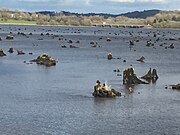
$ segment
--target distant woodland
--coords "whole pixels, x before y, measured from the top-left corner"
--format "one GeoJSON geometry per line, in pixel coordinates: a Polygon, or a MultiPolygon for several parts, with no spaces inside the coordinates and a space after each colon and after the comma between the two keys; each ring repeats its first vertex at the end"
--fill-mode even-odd
{"type": "Polygon", "coordinates": [[[14,24],[45,25],[57,25],[78,26],[84,26],[105,25],[140,25],[158,28],[180,28],[180,11],[163,11],[153,10],[138,12],[139,11],[123,14],[118,15],[104,14],[81,14],[66,12],[58,12],[60,13],[44,11],[45,12],[36,12],[32,13],[15,10],[13,11],[6,9],[0,9],[0,23],[3,24],[14,24]]]}

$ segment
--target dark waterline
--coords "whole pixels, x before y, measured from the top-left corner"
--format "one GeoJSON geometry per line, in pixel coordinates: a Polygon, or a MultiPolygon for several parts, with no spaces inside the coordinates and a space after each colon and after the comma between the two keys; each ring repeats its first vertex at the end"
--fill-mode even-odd
{"type": "Polygon", "coordinates": [[[179,135],[180,133],[180,98],[180,92],[169,89],[165,89],[165,85],[180,83],[180,44],[180,30],[158,29],[136,29],[84,27],[56,27],[50,26],[46,27],[34,26],[11,26],[5,25],[0,27],[0,36],[2,40],[0,44],[7,56],[0,58],[0,134],[5,135],[23,135],[38,135],[42,134],[47,135],[103,135],[121,135],[179,135]],[[122,76],[117,76],[117,73],[113,72],[114,69],[121,69],[120,75],[123,70],[131,65],[134,69],[138,77],[143,76],[148,71],[150,67],[157,69],[159,78],[155,84],[143,85],[138,85],[134,87],[134,92],[130,94],[126,88],[122,85],[122,76]],[[97,99],[92,96],[93,86],[97,78],[103,82],[106,81],[115,89],[121,92],[123,96],[111,99],[97,99]],[[48,68],[34,64],[24,64],[42,53],[47,53],[55,58],[59,61],[56,66],[48,68]],[[146,41],[150,39],[154,42],[153,32],[159,33],[160,41],[156,42],[154,47],[146,47],[146,41]],[[11,46],[16,50],[21,49],[25,51],[27,55],[18,56],[15,51],[12,55],[7,52],[11,46]],[[140,39],[131,50],[129,47],[129,40],[134,39],[129,34],[129,32],[140,39]],[[6,35],[11,31],[14,36],[14,40],[10,41],[5,39],[6,35]],[[107,52],[111,52],[113,56],[120,59],[107,60],[107,52]],[[92,48],[90,44],[91,41],[97,41],[98,45],[103,47],[92,48]],[[74,45],[80,48],[69,48],[69,45],[68,40],[72,40],[74,45]],[[136,60],[143,55],[145,58],[145,63],[140,63],[136,60]],[[169,45],[174,42],[175,49],[165,49],[164,47],[169,45]],[[62,35],[68,41],[62,40],[57,40],[60,38],[53,35],[62,35]],[[21,31],[29,37],[16,34],[21,31]],[[106,41],[107,37],[111,38],[111,42],[106,41]],[[174,38],[177,40],[165,40],[170,38],[174,38]],[[68,48],[60,48],[65,44],[68,48]],[[33,55],[29,55],[28,52],[33,52],[33,55]],[[165,43],[162,47],[158,45],[165,43]],[[81,43],[74,43],[79,40],[81,43]],[[44,36],[39,35],[44,32],[44,36]],[[43,38],[42,41],[37,39],[43,38]],[[49,37],[46,33],[50,33],[49,37]],[[163,33],[166,36],[162,37],[163,33]],[[27,34],[32,33],[32,35],[27,34]]]}

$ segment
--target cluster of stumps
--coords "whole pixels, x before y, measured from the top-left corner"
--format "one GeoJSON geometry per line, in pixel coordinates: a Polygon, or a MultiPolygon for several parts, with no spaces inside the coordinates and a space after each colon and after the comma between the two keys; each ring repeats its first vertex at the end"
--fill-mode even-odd
{"type": "MultiPolygon", "coordinates": [[[[138,78],[134,72],[134,69],[132,68],[128,68],[123,71],[123,84],[127,86],[130,86],[138,84],[148,84],[152,82],[153,83],[157,82],[155,81],[160,77],[158,77],[156,69],[153,69],[153,70],[150,68],[147,74],[141,77],[141,79],[138,78]],[[145,80],[140,80],[143,79],[145,80]]],[[[94,89],[93,96],[96,97],[111,97],[122,96],[120,95],[122,94],[117,91],[113,89],[111,89],[107,91],[102,89],[98,89],[98,91],[96,87],[94,87],[94,89]]],[[[130,92],[132,92],[132,89],[129,89],[130,92]]]]}

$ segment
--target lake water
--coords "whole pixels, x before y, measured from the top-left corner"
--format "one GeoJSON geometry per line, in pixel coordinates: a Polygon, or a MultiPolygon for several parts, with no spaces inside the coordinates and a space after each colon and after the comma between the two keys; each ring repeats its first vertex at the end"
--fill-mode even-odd
{"type": "Polygon", "coordinates": [[[167,29],[139,29],[117,28],[83,27],[59,27],[21,26],[0,25],[0,36],[2,39],[0,46],[8,56],[0,57],[0,134],[3,135],[180,135],[180,92],[172,89],[165,89],[166,84],[167,85],[180,83],[180,31],[167,29]],[[150,67],[156,69],[159,77],[155,84],[137,85],[133,87],[133,94],[129,92],[122,82],[122,71],[128,67],[133,67],[138,77],[145,75],[150,67]],[[121,92],[123,96],[114,98],[94,98],[92,95],[94,84],[98,78],[103,84],[106,80],[111,87],[121,92]],[[30,65],[28,61],[36,58],[42,53],[47,53],[58,60],[57,65],[52,67],[39,66],[34,63],[30,65]],[[24,50],[25,55],[17,55],[16,50],[12,55],[7,52],[11,48],[24,50]],[[135,38],[140,40],[131,48],[129,46],[129,41],[135,38]],[[151,47],[147,47],[146,42],[151,39],[153,43],[158,38],[160,39],[151,47]],[[5,40],[6,37],[11,31],[14,36],[14,40],[5,40]],[[112,53],[114,57],[118,59],[107,60],[108,51],[112,53]],[[72,44],[80,48],[69,48],[68,40],[73,40],[72,44]],[[135,61],[143,55],[146,62],[142,63],[135,61]],[[99,47],[93,48],[90,44],[92,41],[97,42],[99,47]],[[171,44],[174,43],[175,49],[164,49],[171,44]],[[23,32],[27,36],[18,35],[17,32],[23,32]],[[115,69],[120,69],[119,73],[112,71],[115,69]],[[60,35],[64,36],[63,40],[59,40],[60,35]],[[153,37],[153,32],[157,33],[157,37],[153,37]],[[108,37],[112,40],[109,42],[105,41],[108,37]],[[68,48],[61,48],[64,44],[68,48]],[[28,55],[31,51],[34,55],[28,55]],[[75,42],[80,40],[80,44],[75,42]],[[44,32],[44,36],[40,35],[44,32]],[[172,38],[176,40],[168,40],[172,38]]]}

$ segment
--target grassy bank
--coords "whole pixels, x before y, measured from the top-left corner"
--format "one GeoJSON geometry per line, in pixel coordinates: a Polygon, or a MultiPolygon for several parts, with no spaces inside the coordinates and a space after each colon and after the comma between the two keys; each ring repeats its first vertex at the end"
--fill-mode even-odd
{"type": "Polygon", "coordinates": [[[24,25],[36,25],[36,21],[32,21],[20,20],[8,19],[4,19],[0,18],[0,24],[11,24],[24,25]]]}
{"type": "MultiPolygon", "coordinates": [[[[123,22],[121,21],[118,23],[112,23],[112,27],[113,25],[115,26],[122,25],[129,26],[133,25],[137,26],[140,25],[150,28],[167,28],[176,29],[180,29],[180,22],[172,21],[165,21],[153,23],[149,23],[152,25],[146,25],[140,22],[143,22],[143,20],[133,19],[129,18],[123,22]]],[[[1,24],[4,25],[31,25],[48,26],[76,26],[83,27],[88,26],[86,27],[94,26],[93,24],[87,25],[83,26],[85,25],[81,25],[65,24],[54,24],[44,23],[46,24],[42,23],[43,24],[36,22],[38,21],[31,21],[23,20],[7,19],[0,18],[0,26],[1,24]]],[[[101,26],[101,24],[98,25],[101,26]]]]}

